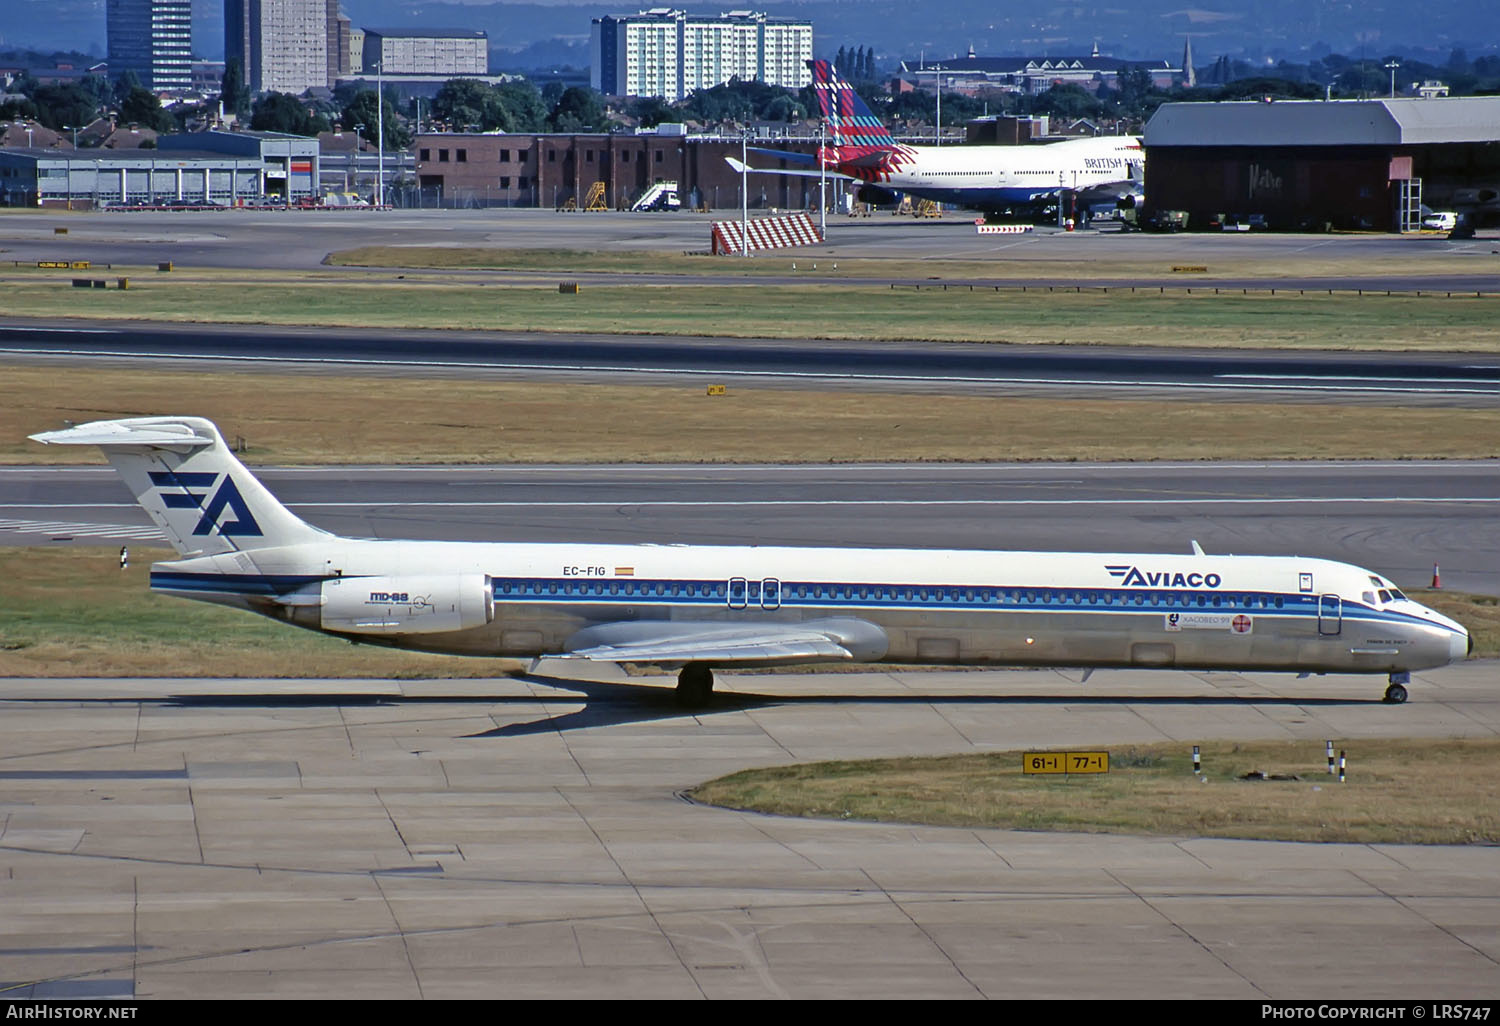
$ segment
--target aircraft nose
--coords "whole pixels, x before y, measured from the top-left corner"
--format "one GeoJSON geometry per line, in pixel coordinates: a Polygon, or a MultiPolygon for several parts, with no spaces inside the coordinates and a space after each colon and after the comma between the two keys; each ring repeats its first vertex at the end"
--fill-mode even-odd
{"type": "Polygon", "coordinates": [[[1467,631],[1461,630],[1450,637],[1450,661],[1455,662],[1464,660],[1473,651],[1473,638],[1467,631]]]}

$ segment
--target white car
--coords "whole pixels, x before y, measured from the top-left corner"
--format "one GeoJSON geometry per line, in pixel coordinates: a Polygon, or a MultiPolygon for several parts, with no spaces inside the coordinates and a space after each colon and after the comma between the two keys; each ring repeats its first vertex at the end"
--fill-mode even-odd
{"type": "Polygon", "coordinates": [[[1444,231],[1452,231],[1457,225],[1457,214],[1453,212],[1438,212],[1434,211],[1425,216],[1422,221],[1422,227],[1426,229],[1444,231]]]}

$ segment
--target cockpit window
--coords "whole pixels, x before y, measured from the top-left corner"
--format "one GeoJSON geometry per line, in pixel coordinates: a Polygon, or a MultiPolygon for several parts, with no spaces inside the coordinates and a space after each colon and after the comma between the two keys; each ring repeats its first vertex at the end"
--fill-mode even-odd
{"type": "Polygon", "coordinates": [[[1370,576],[1368,579],[1373,586],[1378,589],[1384,585],[1381,579],[1375,576],[1370,576]]]}
{"type": "Polygon", "coordinates": [[[1375,605],[1375,593],[1372,591],[1364,591],[1362,594],[1362,599],[1366,605],[1375,605]]]}
{"type": "Polygon", "coordinates": [[[1405,600],[1407,597],[1399,590],[1393,587],[1389,590],[1394,599],[1405,600]]]}
{"type": "Polygon", "coordinates": [[[1379,600],[1383,603],[1391,601],[1391,596],[1390,592],[1384,589],[1380,589],[1378,592],[1379,600]]]}

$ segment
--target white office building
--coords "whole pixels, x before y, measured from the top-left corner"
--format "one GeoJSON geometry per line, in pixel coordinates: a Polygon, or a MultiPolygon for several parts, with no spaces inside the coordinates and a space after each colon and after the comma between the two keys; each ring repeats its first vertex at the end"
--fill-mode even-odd
{"type": "Polygon", "coordinates": [[[810,84],[811,74],[805,63],[812,58],[812,29],[811,22],[772,18],[746,10],[730,11],[716,16],[695,16],[665,6],[631,15],[608,16],[593,20],[591,28],[591,84],[595,89],[608,95],[654,97],[677,101],[697,90],[722,84],[736,78],[794,89],[810,84]]]}
{"type": "Polygon", "coordinates": [[[110,75],[118,77],[128,71],[134,73],[144,88],[154,92],[187,92],[192,84],[191,0],[106,0],[106,19],[110,75]]]}

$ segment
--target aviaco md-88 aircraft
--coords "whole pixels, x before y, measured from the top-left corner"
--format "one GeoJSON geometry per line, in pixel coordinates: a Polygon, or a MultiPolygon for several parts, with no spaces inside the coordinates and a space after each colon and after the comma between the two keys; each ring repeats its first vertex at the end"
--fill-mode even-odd
{"type": "MultiPolygon", "coordinates": [[[[747,169],[761,173],[815,176],[826,173],[860,182],[858,197],[866,202],[894,202],[897,193],[994,213],[1055,198],[1069,190],[1084,204],[1140,195],[1145,155],[1139,138],[1127,136],[1082,138],[1041,145],[998,146],[994,145],[912,146],[898,143],[850,84],[841,79],[826,60],[808,62],[831,143],[821,149],[823,169],[819,170],[819,155],[755,147],[752,152],[775,157],[796,166],[784,169],[747,169]]],[[[730,158],[730,164],[740,171],[742,164],[730,158]]]]}
{"type": "Polygon", "coordinates": [[[678,695],[686,705],[708,701],[715,668],[832,662],[1099,667],[1141,667],[1389,674],[1388,701],[1404,702],[1410,672],[1465,658],[1471,646],[1462,625],[1406,597],[1384,577],[1351,565],[1312,558],[1208,555],[1195,544],[1190,555],[745,546],[480,543],[354,539],[332,535],[295,517],[236,459],[211,421],[185,416],[106,420],[31,436],[42,444],[99,446],[180,557],[151,566],[152,591],[244,608],[280,621],[356,641],[441,653],[518,657],[562,657],[679,668],[678,695]]]}

